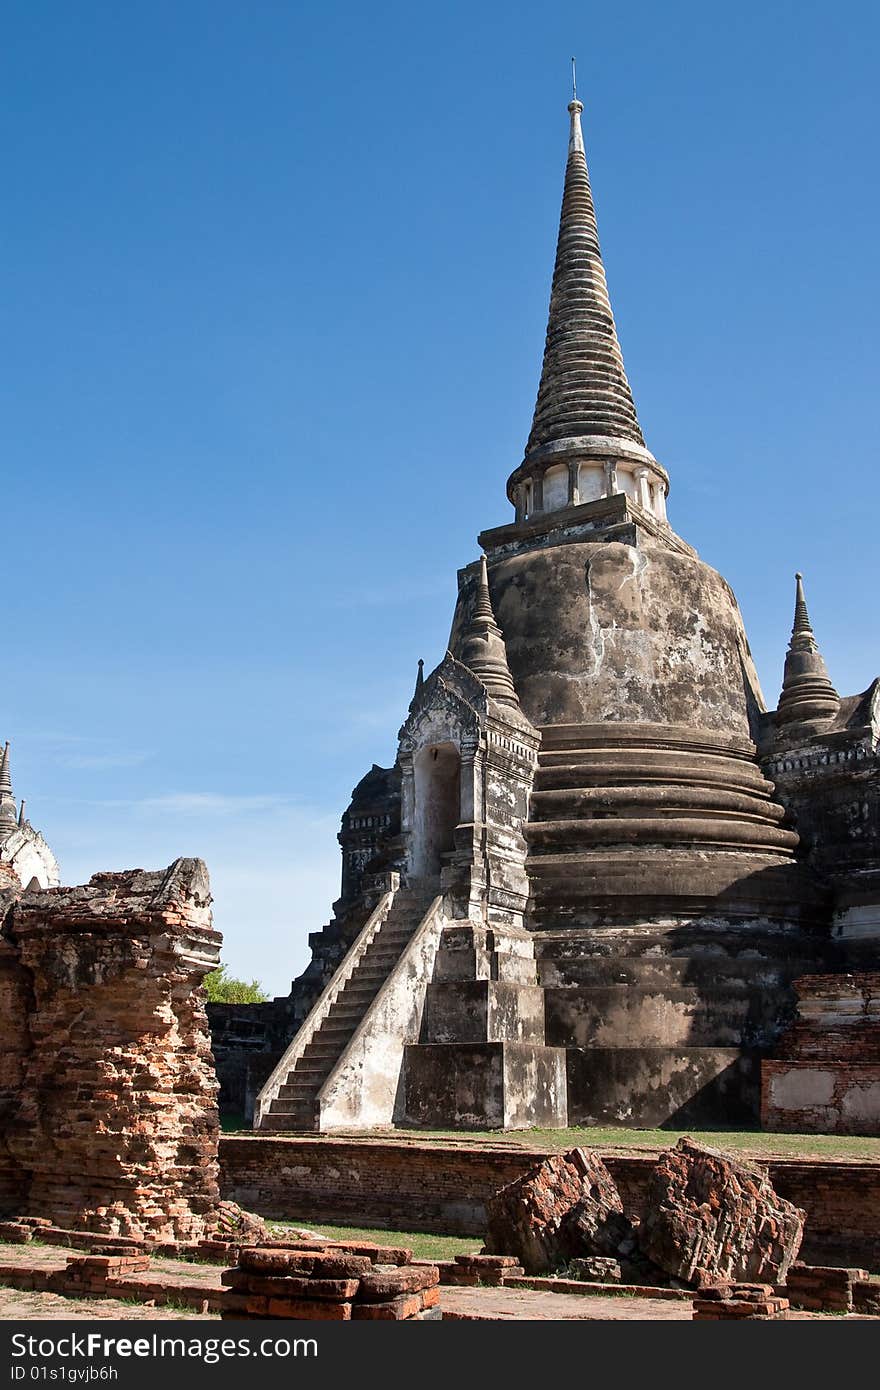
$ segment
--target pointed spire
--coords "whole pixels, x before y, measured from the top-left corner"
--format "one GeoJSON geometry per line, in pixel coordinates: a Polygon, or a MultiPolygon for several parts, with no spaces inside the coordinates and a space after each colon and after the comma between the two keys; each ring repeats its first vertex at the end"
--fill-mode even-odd
{"type": "Polygon", "coordinates": [[[13,795],[10,767],[10,745],[7,740],[0,758],[0,824],[7,825],[15,825],[17,821],[15,802],[13,795]]]}
{"type": "Polygon", "coordinates": [[[480,559],[480,567],[471,615],[461,633],[454,655],[476,675],[493,698],[503,703],[520,706],[507,660],[505,645],[502,632],[495,620],[491,602],[486,559],[484,555],[480,559]]]}
{"type": "Polygon", "coordinates": [[[796,573],[796,596],[793,628],[785,663],[782,689],[776,716],[777,726],[795,722],[812,721],[827,721],[837,713],[840,703],[839,695],[831,682],[812,629],[805,598],[802,574],[796,573]]]}
{"type": "Polygon", "coordinates": [[[25,811],[26,803],[25,799],[22,799],[20,805],[18,820],[19,827],[23,827],[26,823],[25,811]]]}
{"type": "Polygon", "coordinates": [[[489,590],[487,563],[485,555],[480,556],[480,573],[478,581],[477,596],[472,620],[487,621],[491,624],[495,622],[489,590]]]}
{"type": "Polygon", "coordinates": [[[570,137],[542,372],[526,457],[549,444],[590,435],[622,439],[643,447],[644,443],[624,365],[609,298],[588,171],[581,122],[582,104],[576,97],[569,103],[570,137]]]}
{"type": "Polygon", "coordinates": [[[575,95],[568,106],[570,125],[568,153],[542,369],[533,419],[523,461],[508,478],[507,494],[520,520],[621,492],[665,525],[669,476],[646,447],[626,374],[609,297],[586,159],[581,120],[583,105],[575,95]]]}
{"type": "Polygon", "coordinates": [[[414,691],[412,699],[410,703],[410,708],[419,696],[424,684],[424,662],[422,658],[419,659],[414,691]]]}
{"type": "Polygon", "coordinates": [[[802,574],[798,572],[795,576],[796,582],[796,595],[795,612],[792,633],[792,640],[796,637],[808,637],[816,645],[810,622],[805,597],[802,574]]]}

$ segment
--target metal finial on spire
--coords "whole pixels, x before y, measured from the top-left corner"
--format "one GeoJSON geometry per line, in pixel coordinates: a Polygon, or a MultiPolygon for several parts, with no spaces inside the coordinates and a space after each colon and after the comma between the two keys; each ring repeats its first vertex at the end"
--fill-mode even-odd
{"type": "Polygon", "coordinates": [[[572,80],[573,100],[578,101],[577,93],[576,78],[576,59],[573,55],[571,59],[572,73],[572,80]]]}

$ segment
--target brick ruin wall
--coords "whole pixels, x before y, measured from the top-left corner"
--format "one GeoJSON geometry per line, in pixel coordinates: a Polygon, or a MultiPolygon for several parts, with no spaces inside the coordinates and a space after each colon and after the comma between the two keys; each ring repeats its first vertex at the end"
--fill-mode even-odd
{"type": "Polygon", "coordinates": [[[217,1087],[200,981],[218,962],[221,937],[211,927],[209,879],[202,861],[182,859],[163,872],[134,871],[95,875],[86,886],[5,896],[0,948],[0,1210],[4,1215],[29,1214],[49,1218],[55,1225],[165,1241],[197,1239],[219,1201],[217,1087]]]}
{"type": "MultiPolygon", "coordinates": [[[[459,1146],[422,1141],[358,1140],[325,1137],[272,1139],[260,1136],[226,1135],[220,1141],[221,1195],[270,1219],[347,1224],[481,1236],[486,1232],[486,1200],[501,1187],[528,1172],[545,1154],[518,1148],[468,1142],[459,1146]]],[[[807,1210],[807,1221],[801,1258],[816,1263],[841,1263],[880,1269],[880,1167],[877,1163],[776,1159],[765,1162],[768,1174],[779,1195],[807,1210]]],[[[641,1215],[654,1162],[654,1155],[603,1155],[630,1214],[641,1215]]]]}
{"type": "Polygon", "coordinates": [[[794,982],[798,1000],[798,1016],[793,1026],[783,1035],[772,1059],[762,1061],[762,1126],[769,1131],[880,1135],[880,972],[804,976],[794,982]]]}

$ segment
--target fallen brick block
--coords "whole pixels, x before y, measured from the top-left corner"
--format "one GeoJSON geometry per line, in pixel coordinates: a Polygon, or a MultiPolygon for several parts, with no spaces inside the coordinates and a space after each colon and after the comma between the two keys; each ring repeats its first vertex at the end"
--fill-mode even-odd
{"type": "Polygon", "coordinates": [[[278,1297],[303,1297],[343,1301],[354,1297],[358,1290],[360,1281],[356,1278],[336,1279],[311,1278],[307,1276],[266,1276],[246,1271],[229,1271],[233,1277],[225,1281],[231,1289],[278,1297]]]}
{"type": "Polygon", "coordinates": [[[352,1307],[352,1318],[356,1320],[402,1320],[419,1314],[423,1307],[420,1297],[416,1295],[403,1295],[391,1300],[372,1303],[355,1303],[352,1307]]]}
{"type": "Polygon", "coordinates": [[[725,1283],[702,1289],[694,1299],[692,1316],[694,1320],[765,1320],[785,1317],[790,1304],[786,1298],[775,1295],[771,1285],[725,1283]]]}
{"type": "Polygon", "coordinates": [[[374,1271],[361,1277],[358,1295],[359,1301],[379,1302],[404,1294],[417,1292],[437,1285],[439,1281],[439,1272],[435,1266],[416,1268],[405,1266],[393,1271],[385,1272],[374,1271]]]}
{"type": "Polygon", "coordinates": [[[763,1277],[782,1283],[800,1248],[805,1216],[803,1211],[778,1196],[762,1169],[686,1138],[660,1157],[654,1169],[645,1200],[645,1214],[639,1235],[642,1252],[669,1276],[697,1286],[725,1280],[736,1282],[763,1277]]]}
{"type": "Polygon", "coordinates": [[[352,1303],[305,1299],[277,1298],[270,1298],[268,1302],[269,1317],[302,1320],[350,1320],[352,1316],[352,1303]]]}
{"type": "Polygon", "coordinates": [[[5,1221],[0,1223],[0,1240],[8,1243],[23,1244],[29,1243],[33,1238],[34,1231],[32,1227],[22,1222],[5,1221]]]}
{"type": "Polygon", "coordinates": [[[486,1204],[488,1221],[485,1254],[513,1255],[529,1274],[545,1274],[564,1265],[575,1256],[631,1254],[637,1248],[632,1224],[623,1212],[622,1202],[611,1174],[597,1153],[579,1148],[541,1160],[529,1173],[502,1188],[486,1204]]]}
{"type": "Polygon", "coordinates": [[[809,1310],[851,1311],[853,1307],[853,1286],[856,1281],[868,1278],[866,1270],[852,1268],[820,1266],[811,1266],[798,1262],[789,1270],[785,1283],[785,1293],[792,1306],[809,1310]]]}
{"type": "Polygon", "coordinates": [[[302,1273],[313,1273],[329,1278],[346,1278],[357,1277],[372,1270],[372,1262],[368,1257],[349,1254],[326,1254],[322,1251],[308,1252],[260,1247],[244,1247],[239,1254],[239,1267],[244,1270],[260,1273],[279,1275],[302,1273]]]}
{"type": "Polygon", "coordinates": [[[853,1311],[864,1314],[880,1315],[880,1278],[868,1278],[854,1281],[852,1288],[853,1311]]]}

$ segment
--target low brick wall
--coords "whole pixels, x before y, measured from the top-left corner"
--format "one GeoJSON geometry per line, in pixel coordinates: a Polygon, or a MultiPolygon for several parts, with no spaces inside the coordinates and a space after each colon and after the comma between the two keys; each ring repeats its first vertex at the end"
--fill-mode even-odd
{"type": "Polygon", "coordinates": [[[228,1135],[221,1138],[221,1187],[246,1209],[272,1219],[334,1223],[481,1235],[485,1226],[485,1199],[534,1165],[535,1155],[521,1151],[472,1146],[466,1150],[437,1144],[315,1138],[278,1138],[228,1135]]]}
{"type": "MultiPolygon", "coordinates": [[[[485,1202],[496,1190],[528,1171],[544,1155],[536,1151],[491,1144],[315,1137],[226,1136],[220,1142],[222,1196],[271,1219],[432,1231],[481,1236],[486,1228],[485,1202]]],[[[801,1258],[823,1264],[845,1264],[880,1270],[880,1163],[779,1159],[764,1164],[778,1193],[807,1211],[807,1224],[801,1258]]],[[[641,1210],[654,1155],[625,1155],[604,1154],[627,1208],[635,1214],[641,1210]]]]}

